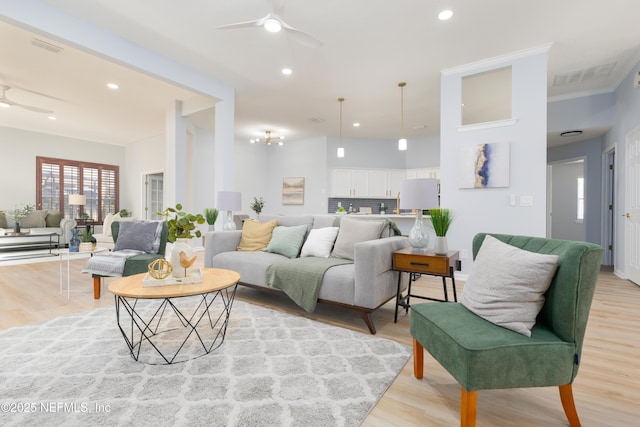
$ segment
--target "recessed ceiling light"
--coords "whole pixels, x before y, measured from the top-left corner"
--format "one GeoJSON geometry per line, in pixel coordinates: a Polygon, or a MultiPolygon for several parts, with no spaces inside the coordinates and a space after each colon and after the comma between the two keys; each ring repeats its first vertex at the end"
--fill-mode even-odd
{"type": "Polygon", "coordinates": [[[48,119],[51,120],[57,120],[57,118],[53,116],[48,116],[48,119]]]}
{"type": "Polygon", "coordinates": [[[109,89],[116,90],[119,88],[118,84],[114,83],[108,83],[107,86],[109,89]]]}
{"type": "Polygon", "coordinates": [[[453,16],[453,12],[450,10],[442,10],[438,15],[438,19],[444,21],[449,19],[453,16]]]}
{"type": "Polygon", "coordinates": [[[356,122],[357,123],[353,123],[353,127],[359,127],[360,125],[360,123],[356,122]]]}
{"type": "Polygon", "coordinates": [[[579,130],[573,130],[571,131],[566,131],[561,133],[560,136],[563,137],[570,137],[582,135],[583,131],[579,130]]]}
{"type": "Polygon", "coordinates": [[[283,68],[282,70],[282,74],[286,75],[290,75],[292,74],[292,70],[289,68],[283,68]]]}

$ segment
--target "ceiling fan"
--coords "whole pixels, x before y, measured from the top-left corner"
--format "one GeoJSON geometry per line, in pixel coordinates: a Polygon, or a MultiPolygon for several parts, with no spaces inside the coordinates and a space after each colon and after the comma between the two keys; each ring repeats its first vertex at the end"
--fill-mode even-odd
{"type": "Polygon", "coordinates": [[[248,27],[264,27],[267,31],[274,32],[278,32],[283,29],[296,41],[303,45],[314,48],[322,47],[323,43],[309,34],[293,27],[289,25],[280,18],[280,13],[283,8],[285,0],[272,0],[272,11],[264,17],[255,20],[225,25],[218,27],[218,29],[232,29],[248,27]]]}
{"type": "Polygon", "coordinates": [[[20,107],[27,110],[40,113],[52,113],[54,111],[38,107],[23,104],[13,101],[9,100],[6,96],[6,92],[12,87],[5,85],[0,85],[0,89],[2,90],[2,96],[0,96],[0,107],[10,107],[15,106],[20,107]]]}

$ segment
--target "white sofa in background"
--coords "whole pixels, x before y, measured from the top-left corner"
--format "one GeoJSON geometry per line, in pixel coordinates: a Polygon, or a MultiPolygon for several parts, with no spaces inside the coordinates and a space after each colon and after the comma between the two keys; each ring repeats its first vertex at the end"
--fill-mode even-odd
{"type": "MultiPolygon", "coordinates": [[[[76,225],[76,220],[65,218],[58,212],[43,210],[36,210],[31,212],[25,217],[20,222],[22,232],[28,232],[31,234],[38,234],[55,233],[59,235],[59,245],[67,245],[72,235],[72,230],[76,225]]],[[[11,232],[14,230],[15,222],[6,211],[0,211],[0,235],[5,235],[6,232],[11,232]]],[[[33,237],[23,238],[24,242],[31,245],[40,242],[49,244],[49,236],[44,236],[40,239],[33,237]]],[[[21,239],[20,236],[5,240],[0,240],[0,248],[4,245],[14,246],[20,243],[21,239]]],[[[56,242],[56,238],[52,241],[56,242]]]]}

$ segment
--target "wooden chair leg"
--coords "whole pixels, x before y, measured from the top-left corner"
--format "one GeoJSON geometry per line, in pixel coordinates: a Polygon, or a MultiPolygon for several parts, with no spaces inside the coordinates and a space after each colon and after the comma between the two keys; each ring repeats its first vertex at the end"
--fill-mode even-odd
{"type": "Polygon", "coordinates": [[[101,293],[101,278],[99,277],[93,277],[94,293],[94,299],[100,299],[101,293]]]}
{"type": "Polygon", "coordinates": [[[460,427],[475,427],[476,423],[477,393],[477,391],[468,391],[463,387],[461,387],[460,419],[460,427]]]}
{"type": "Polygon", "coordinates": [[[572,388],[572,384],[567,384],[559,386],[560,396],[563,408],[565,412],[567,418],[571,427],[580,427],[581,425],[578,416],[573,397],[572,388]]]}
{"type": "Polygon", "coordinates": [[[422,379],[423,377],[424,353],[424,350],[421,344],[414,338],[413,340],[414,358],[414,377],[418,379],[422,379]]]}

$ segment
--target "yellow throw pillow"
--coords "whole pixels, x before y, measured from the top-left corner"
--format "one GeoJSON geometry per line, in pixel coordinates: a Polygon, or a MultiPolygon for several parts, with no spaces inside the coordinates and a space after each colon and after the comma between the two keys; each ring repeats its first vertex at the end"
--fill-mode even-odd
{"type": "Polygon", "coordinates": [[[241,239],[239,246],[237,248],[238,251],[256,251],[261,250],[267,247],[271,239],[273,230],[278,224],[277,220],[272,220],[266,223],[262,223],[252,220],[245,220],[243,225],[241,239]]]}

